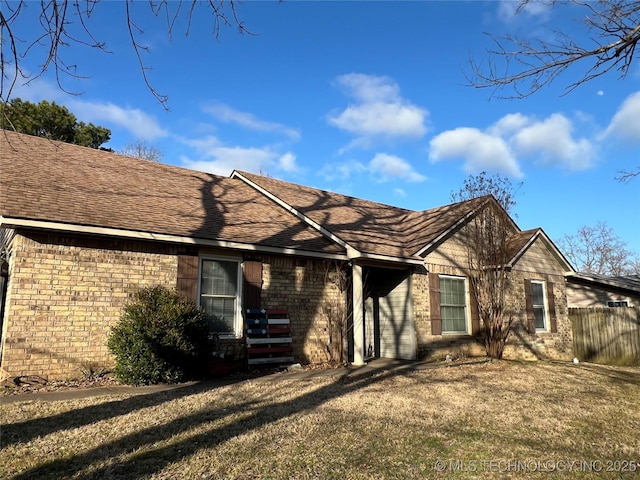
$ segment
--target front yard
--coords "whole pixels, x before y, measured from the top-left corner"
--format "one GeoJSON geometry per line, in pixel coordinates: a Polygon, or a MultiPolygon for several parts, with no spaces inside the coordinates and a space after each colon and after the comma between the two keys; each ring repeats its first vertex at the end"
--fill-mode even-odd
{"type": "Polygon", "coordinates": [[[492,478],[623,478],[640,476],[640,368],[610,367],[588,364],[496,362],[462,365],[356,371],[344,376],[290,380],[280,374],[277,381],[251,380],[213,388],[195,385],[166,392],[135,396],[115,395],[70,401],[48,402],[28,401],[1,405],[0,478],[25,479],[124,479],[133,478],[178,479],[228,478],[253,479],[492,478]]]}

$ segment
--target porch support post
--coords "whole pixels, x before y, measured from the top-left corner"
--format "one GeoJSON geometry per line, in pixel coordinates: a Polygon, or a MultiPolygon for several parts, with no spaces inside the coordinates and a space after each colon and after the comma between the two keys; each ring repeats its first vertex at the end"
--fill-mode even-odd
{"type": "Polygon", "coordinates": [[[365,352],[364,337],[364,320],[363,297],[363,282],[362,267],[354,263],[352,267],[352,285],[353,289],[352,293],[353,319],[353,338],[354,356],[353,365],[364,365],[365,352]]]}

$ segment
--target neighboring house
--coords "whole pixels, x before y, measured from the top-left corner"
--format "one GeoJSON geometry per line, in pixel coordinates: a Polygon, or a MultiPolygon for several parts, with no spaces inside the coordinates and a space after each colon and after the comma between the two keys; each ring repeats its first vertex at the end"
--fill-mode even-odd
{"type": "MultiPolygon", "coordinates": [[[[407,210],[237,171],[228,178],[5,131],[0,134],[0,249],[4,263],[1,366],[5,375],[37,374],[50,378],[78,376],[80,369],[113,366],[105,341],[131,294],[142,287],[158,284],[171,286],[203,307],[211,328],[236,355],[242,355],[243,310],[247,308],[287,308],[291,322],[295,359],[305,364],[331,361],[344,344],[349,362],[361,365],[369,356],[406,359],[483,354],[480,320],[470,294],[464,227],[480,209],[488,208],[500,215],[506,214],[491,196],[422,211],[407,210]]],[[[572,336],[567,311],[565,274],[573,269],[541,229],[521,231],[514,222],[510,248],[511,283],[508,295],[514,330],[504,355],[511,358],[572,358],[572,336]]]]}
{"type": "Polygon", "coordinates": [[[567,299],[569,307],[580,307],[584,308],[599,307],[635,307],[640,306],[640,276],[636,275],[624,276],[608,276],[590,273],[584,273],[572,272],[566,276],[567,284],[567,299]]]}

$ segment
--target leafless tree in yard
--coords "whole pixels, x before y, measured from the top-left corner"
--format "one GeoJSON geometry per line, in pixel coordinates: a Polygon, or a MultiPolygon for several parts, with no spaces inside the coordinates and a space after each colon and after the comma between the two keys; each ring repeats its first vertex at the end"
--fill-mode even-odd
{"type": "Polygon", "coordinates": [[[578,271],[597,274],[614,276],[640,274],[640,257],[627,249],[627,244],[616,235],[606,222],[600,222],[593,226],[586,226],[580,227],[575,235],[566,235],[558,241],[558,245],[569,260],[578,271]]]}
{"type": "Polygon", "coordinates": [[[487,355],[492,358],[501,358],[510,332],[513,319],[509,313],[506,296],[510,282],[510,271],[505,267],[511,259],[510,239],[517,230],[509,215],[515,205],[514,190],[510,181],[497,175],[489,177],[483,172],[478,175],[469,177],[459,192],[452,194],[452,201],[461,201],[482,198],[482,202],[476,207],[476,213],[465,227],[467,243],[468,263],[472,297],[471,302],[477,302],[478,314],[483,324],[484,342],[487,355]]]}

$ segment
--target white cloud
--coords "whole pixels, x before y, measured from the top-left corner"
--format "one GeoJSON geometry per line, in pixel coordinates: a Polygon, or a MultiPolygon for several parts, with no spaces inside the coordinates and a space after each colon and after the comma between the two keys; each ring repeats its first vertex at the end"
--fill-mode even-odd
{"type": "Polygon", "coordinates": [[[513,153],[504,139],[498,136],[483,132],[474,128],[459,128],[452,130],[446,131],[431,139],[429,156],[432,162],[460,158],[464,159],[464,170],[468,173],[478,173],[482,171],[493,171],[518,178],[524,176],[513,153]]]}
{"type": "Polygon", "coordinates": [[[604,133],[598,138],[603,139],[607,137],[611,137],[631,141],[634,143],[640,142],[640,90],[628,96],[616,112],[604,133]]]}
{"type": "Polygon", "coordinates": [[[359,174],[367,171],[367,167],[360,162],[354,160],[341,162],[325,164],[318,173],[321,176],[326,180],[330,181],[337,180],[346,180],[353,174],[359,174]]]}
{"type": "Polygon", "coordinates": [[[300,170],[296,162],[296,156],[291,152],[281,153],[269,146],[259,148],[253,147],[225,146],[216,136],[208,136],[195,139],[177,138],[180,142],[193,149],[192,154],[180,155],[180,161],[187,168],[225,176],[230,175],[234,169],[258,173],[268,170],[276,170],[288,172],[296,172],[300,170]]]}
{"type": "Polygon", "coordinates": [[[402,197],[406,197],[407,195],[407,194],[404,190],[399,188],[395,188],[393,191],[396,195],[402,197]]]}
{"type": "Polygon", "coordinates": [[[137,138],[145,140],[153,140],[168,136],[169,132],[160,126],[159,122],[152,116],[138,109],[121,107],[109,102],[105,103],[85,100],[76,96],[71,97],[54,84],[44,79],[37,78],[26,84],[17,84],[12,93],[12,98],[19,98],[37,103],[43,100],[53,101],[68,108],[76,117],[80,121],[87,123],[94,123],[109,128],[113,128],[109,123],[125,129],[137,138]]]}
{"type": "Polygon", "coordinates": [[[180,137],[177,138],[180,142],[195,149],[200,155],[206,155],[210,152],[222,146],[222,142],[216,137],[211,135],[204,137],[195,139],[191,139],[180,137]]]}
{"type": "Polygon", "coordinates": [[[338,180],[345,181],[353,175],[370,174],[380,183],[395,180],[399,180],[412,183],[425,181],[427,177],[419,173],[404,159],[397,156],[384,153],[377,153],[368,164],[353,160],[341,162],[325,164],[323,168],[318,172],[324,179],[330,181],[338,180]]]}
{"type": "Polygon", "coordinates": [[[541,121],[519,113],[504,116],[484,131],[474,128],[459,128],[441,133],[431,140],[429,156],[433,162],[452,159],[464,159],[464,170],[470,173],[477,173],[484,170],[496,172],[516,177],[522,177],[523,173],[520,164],[526,158],[540,160],[543,164],[560,166],[573,170],[582,170],[593,166],[596,158],[596,145],[585,138],[575,138],[573,134],[574,126],[571,120],[559,113],[553,114],[541,121]]]}
{"type": "Polygon", "coordinates": [[[186,156],[181,156],[180,159],[185,167],[196,170],[214,174],[228,176],[235,169],[258,173],[262,170],[277,165],[278,155],[268,150],[256,148],[228,147],[218,147],[208,152],[208,158],[203,158],[194,160],[186,156]]]}
{"type": "Polygon", "coordinates": [[[328,116],[328,123],[352,134],[356,137],[349,147],[367,148],[380,140],[386,140],[420,138],[426,134],[427,128],[425,124],[428,114],[427,110],[421,108],[402,98],[397,83],[388,77],[359,74],[348,74],[337,77],[336,83],[355,103],[351,104],[339,113],[328,116]]]}
{"type": "Polygon", "coordinates": [[[425,176],[418,173],[413,168],[406,160],[396,156],[384,153],[377,153],[369,164],[369,169],[372,174],[377,177],[379,182],[384,182],[395,179],[399,179],[409,182],[421,182],[427,179],[425,176]]]}
{"type": "Polygon", "coordinates": [[[299,170],[299,168],[296,163],[296,157],[292,152],[287,152],[278,159],[278,165],[280,169],[289,172],[295,172],[299,170]]]}
{"type": "Polygon", "coordinates": [[[511,140],[515,149],[520,155],[529,156],[539,156],[547,164],[559,164],[573,170],[582,170],[591,167],[595,159],[595,147],[587,138],[573,139],[572,134],[573,126],[571,121],[561,114],[555,113],[543,121],[532,123],[516,132],[511,140]]]}
{"type": "Polygon", "coordinates": [[[597,94],[598,96],[602,96],[604,95],[604,91],[603,90],[599,90],[598,92],[597,90],[597,94]]]}
{"type": "Polygon", "coordinates": [[[55,101],[56,103],[61,104],[67,96],[58,86],[41,78],[35,78],[28,82],[19,82],[14,85],[11,94],[12,99],[18,98],[35,103],[45,100],[51,102],[55,101]]]}
{"type": "Polygon", "coordinates": [[[531,122],[527,116],[519,113],[514,114],[507,114],[487,129],[487,133],[494,136],[508,136],[521,129],[531,122]]]}
{"type": "Polygon", "coordinates": [[[111,103],[90,102],[81,100],[73,100],[67,103],[71,111],[81,120],[87,122],[109,122],[117,125],[129,131],[137,138],[147,140],[152,140],[163,137],[168,136],[168,131],[161,127],[155,118],[138,109],[130,108],[124,108],[111,103]]]}
{"type": "Polygon", "coordinates": [[[525,20],[535,17],[539,17],[543,19],[547,19],[553,5],[547,0],[532,0],[525,3],[520,1],[512,0],[500,0],[498,3],[498,16],[503,22],[512,23],[516,18],[521,17],[525,20]]]}
{"type": "Polygon", "coordinates": [[[217,119],[225,123],[237,124],[242,127],[252,130],[268,132],[280,134],[287,136],[293,140],[298,140],[300,137],[300,133],[294,129],[278,123],[261,120],[251,113],[243,112],[221,103],[214,103],[204,107],[203,110],[212,115],[217,119]]]}

